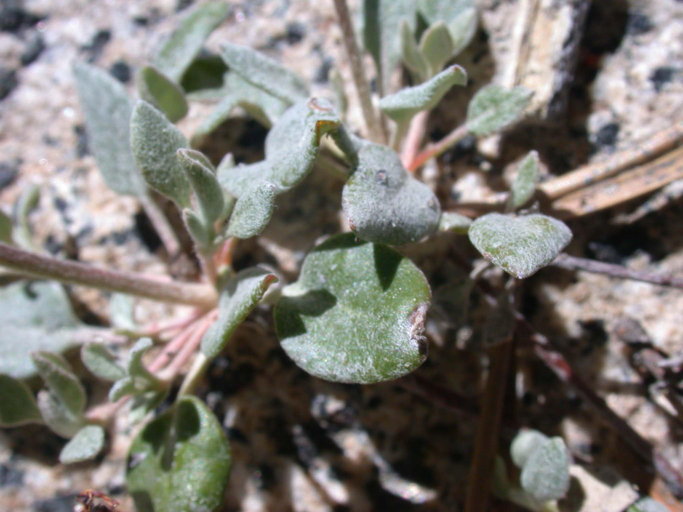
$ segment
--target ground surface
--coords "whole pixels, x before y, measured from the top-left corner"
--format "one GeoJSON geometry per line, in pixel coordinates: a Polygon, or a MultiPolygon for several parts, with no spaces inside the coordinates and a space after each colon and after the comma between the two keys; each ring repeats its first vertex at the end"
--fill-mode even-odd
{"type": "MultiPolygon", "coordinates": [[[[334,385],[308,377],[288,360],[274,338],[269,308],[259,309],[238,332],[227,353],[216,360],[202,394],[230,434],[235,463],[226,495],[225,510],[323,511],[328,510],[456,510],[465,488],[477,420],[414,391],[414,380],[363,387],[334,385]]],[[[40,206],[31,219],[43,248],[50,253],[125,269],[165,274],[167,265],[134,200],[115,196],[103,183],[88,152],[71,73],[73,60],[85,59],[111,71],[132,89],[133,76],[160,37],[172,28],[178,16],[176,1],[32,1],[3,3],[0,36],[0,201],[7,212],[23,188],[32,183],[42,187],[40,206]],[[7,6],[18,6],[15,19],[7,6]]],[[[633,144],[683,117],[683,4],[672,0],[596,1],[589,15],[566,113],[553,125],[524,126],[506,135],[497,156],[467,144],[445,155],[438,170],[442,192],[449,195],[453,178],[472,175],[499,184],[507,166],[526,151],[537,148],[550,173],[559,174],[633,144]]],[[[640,322],[656,347],[673,356],[683,351],[683,292],[587,274],[547,269],[528,281],[519,295],[520,306],[538,330],[551,337],[570,354],[572,364],[617,413],[683,472],[683,428],[647,398],[646,387],[631,366],[615,333],[616,320],[626,315],[640,322]]],[[[124,488],[125,454],[131,431],[123,417],[103,462],[64,468],[56,463],[63,440],[39,427],[0,432],[0,510],[60,512],[73,509],[73,496],[85,488],[99,488],[122,500],[122,511],[133,510],[124,488]]],[[[570,389],[562,385],[529,354],[521,353],[518,387],[517,423],[564,436],[575,458],[587,472],[613,484],[625,479],[647,491],[651,478],[644,466],[570,389]]],[[[474,398],[481,389],[483,358],[477,336],[485,322],[481,296],[472,293],[470,315],[455,313],[448,303],[463,273],[450,256],[474,257],[465,238],[442,234],[426,246],[406,249],[434,283],[435,303],[428,323],[432,346],[428,362],[416,374],[421,379],[474,398]]],[[[251,45],[284,62],[324,91],[330,67],[343,61],[331,2],[264,1],[232,3],[231,17],[208,41],[214,49],[223,39],[251,45]]],[[[678,273],[683,270],[683,205],[679,199],[624,226],[615,222],[618,214],[636,211],[642,201],[569,222],[575,236],[570,252],[642,269],[678,273]]],[[[338,230],[339,184],[324,175],[318,175],[282,198],[277,219],[261,240],[245,242],[237,253],[238,266],[264,262],[277,267],[288,280],[295,280],[302,257],[319,236],[338,230]]],[[[429,124],[434,138],[452,128],[463,115],[466,98],[503,68],[514,2],[481,1],[483,26],[460,61],[474,78],[467,90],[454,95],[429,124]]],[[[264,131],[244,119],[223,127],[230,147],[246,159],[258,158],[264,131]]],[[[566,510],[621,510],[617,496],[603,497],[597,482],[583,476],[585,499],[566,506],[566,510]]],[[[90,322],[107,322],[106,300],[98,291],[71,290],[90,322]]],[[[137,318],[142,324],[183,311],[142,301],[137,306],[137,318]]],[[[208,110],[199,104],[181,126],[188,134],[208,110]]],[[[189,279],[196,271],[191,265],[183,271],[189,279]]],[[[103,394],[94,382],[92,399],[103,394]]],[[[342,64],[339,69],[348,82],[348,69],[342,64]]],[[[629,484],[619,492],[631,496],[629,484]]]]}

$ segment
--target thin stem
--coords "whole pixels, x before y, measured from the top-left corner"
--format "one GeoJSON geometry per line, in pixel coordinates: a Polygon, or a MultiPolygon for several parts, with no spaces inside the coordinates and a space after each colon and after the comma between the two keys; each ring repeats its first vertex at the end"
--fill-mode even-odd
{"type": "Polygon", "coordinates": [[[104,269],[77,262],[62,260],[22,250],[0,242],[0,265],[31,276],[56,280],[65,283],[89,286],[105,290],[125,293],[161,301],[194,305],[203,308],[213,307],[217,302],[217,294],[213,287],[205,285],[164,281],[140,274],[104,269]]]}
{"type": "Polygon", "coordinates": [[[196,351],[200,344],[205,332],[217,317],[217,310],[213,310],[192,325],[192,331],[185,341],[182,346],[173,359],[163,371],[158,375],[162,380],[171,381],[179,372],[196,351]]]}
{"type": "MultiPolygon", "coordinates": [[[[420,146],[425,134],[427,126],[427,122],[429,117],[429,111],[421,111],[411,119],[410,125],[402,147],[401,160],[406,167],[412,163],[416,158],[418,154],[420,146]]],[[[417,169],[416,168],[411,170],[413,171],[417,169]]]]}
{"type": "Polygon", "coordinates": [[[165,215],[154,200],[149,196],[141,196],[139,200],[147,216],[152,224],[167,252],[170,257],[174,256],[180,253],[181,249],[180,243],[173,228],[165,215]]]}
{"type": "Polygon", "coordinates": [[[413,172],[420,167],[430,159],[440,155],[458,142],[466,137],[469,133],[469,129],[466,123],[455,129],[444,138],[437,142],[429,145],[421,152],[406,166],[409,171],[413,172]]]}
{"type": "Polygon", "coordinates": [[[371,99],[369,83],[365,74],[362,60],[362,56],[357,44],[348,7],[345,0],[334,0],[334,3],[343,37],[344,46],[351,66],[352,75],[357,94],[360,101],[363,114],[370,138],[374,141],[382,143],[385,139],[371,99]]]}
{"type": "Polygon", "coordinates": [[[550,265],[570,270],[580,270],[588,272],[607,275],[611,277],[634,280],[664,286],[683,289],[683,278],[668,274],[654,274],[642,271],[630,269],[624,266],[583,258],[576,257],[565,254],[560,254],[550,265]]]}
{"type": "Polygon", "coordinates": [[[171,320],[164,322],[154,322],[144,329],[141,334],[144,336],[158,336],[169,331],[174,331],[185,328],[191,323],[198,319],[202,315],[201,311],[197,310],[185,318],[171,320]]]}
{"type": "Polygon", "coordinates": [[[504,398],[508,381],[508,375],[513,347],[512,341],[509,339],[492,348],[490,352],[490,367],[482,407],[482,412],[479,419],[475,441],[474,455],[468,481],[465,505],[465,512],[478,512],[487,510],[488,502],[492,486],[495,459],[498,449],[504,398]]]}
{"type": "Polygon", "coordinates": [[[148,367],[150,372],[155,373],[159,371],[163,368],[176,356],[179,351],[185,344],[195,330],[195,323],[193,322],[185,327],[182,331],[172,338],[155,357],[148,367]]]}
{"type": "Polygon", "coordinates": [[[202,352],[197,354],[192,366],[186,375],[181,385],[178,396],[182,396],[192,394],[205,372],[209,365],[210,361],[202,352]]]}

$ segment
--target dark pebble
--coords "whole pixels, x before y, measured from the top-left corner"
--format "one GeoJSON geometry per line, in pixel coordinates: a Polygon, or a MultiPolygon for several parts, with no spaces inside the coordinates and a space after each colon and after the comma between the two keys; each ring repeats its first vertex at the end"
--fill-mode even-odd
{"type": "Polygon", "coordinates": [[[615,145],[620,129],[619,124],[615,123],[608,123],[600,128],[595,135],[595,139],[594,144],[598,147],[611,147],[615,145]]]}
{"type": "Polygon", "coordinates": [[[335,61],[330,57],[325,57],[318,68],[315,73],[314,79],[315,83],[322,84],[326,84],[329,80],[329,75],[335,61]]]}
{"type": "Polygon", "coordinates": [[[29,12],[24,9],[22,0],[3,0],[0,4],[0,30],[10,32],[16,32],[28,27],[32,26],[42,19],[41,17],[29,12]]]}
{"type": "Polygon", "coordinates": [[[73,512],[76,498],[76,494],[67,495],[44,500],[40,500],[34,503],[34,512],[73,512]]]}
{"type": "Polygon", "coordinates": [[[305,26],[301,23],[297,22],[289,22],[286,27],[286,40],[288,44],[293,45],[297,44],[303,40],[306,34],[306,30],[305,26]]]}
{"type": "Polygon", "coordinates": [[[640,35],[648,32],[653,29],[653,25],[651,21],[646,15],[641,13],[636,12],[629,15],[627,26],[627,32],[632,35],[640,35]]]}
{"type": "Polygon", "coordinates": [[[129,65],[125,62],[121,60],[118,60],[111,66],[109,71],[111,75],[115,77],[119,81],[123,83],[128,83],[131,78],[131,70],[129,65]]]}
{"type": "Polygon", "coordinates": [[[28,39],[24,51],[20,57],[20,61],[23,66],[26,66],[32,63],[38,58],[45,48],[44,40],[39,32],[34,32],[28,39]]]}
{"type": "Polygon", "coordinates": [[[0,67],[0,101],[6,98],[18,84],[18,82],[15,70],[4,67],[0,67]]]}
{"type": "Polygon", "coordinates": [[[177,0],[175,8],[175,11],[178,12],[183,10],[189,7],[194,4],[194,0],[177,0]]]}
{"type": "Polygon", "coordinates": [[[77,139],[76,146],[76,153],[78,158],[82,158],[90,153],[89,149],[88,138],[84,125],[78,124],[80,125],[75,125],[73,129],[77,139]]]}
{"type": "Polygon", "coordinates": [[[24,472],[20,470],[13,467],[9,464],[0,464],[0,488],[6,486],[22,486],[24,477],[24,472]]]}
{"type": "Polygon", "coordinates": [[[0,190],[3,189],[12,183],[15,179],[19,172],[18,165],[7,162],[0,162],[0,190]]]}
{"type": "Polygon", "coordinates": [[[673,78],[677,71],[676,68],[665,66],[654,69],[649,78],[655,88],[656,92],[660,92],[664,87],[667,83],[671,82],[673,78]]]}
{"type": "Polygon", "coordinates": [[[86,54],[89,62],[94,62],[99,58],[108,42],[111,40],[111,32],[108,30],[98,30],[95,34],[90,42],[81,48],[86,54]]]}

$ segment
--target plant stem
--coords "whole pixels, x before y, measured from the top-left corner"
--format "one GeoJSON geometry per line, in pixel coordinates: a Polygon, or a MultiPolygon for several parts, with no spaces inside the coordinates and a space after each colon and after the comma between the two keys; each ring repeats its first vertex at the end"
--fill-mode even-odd
{"type": "Polygon", "coordinates": [[[439,156],[455,144],[464,138],[469,134],[469,129],[466,123],[456,128],[444,138],[437,142],[429,145],[422,151],[406,166],[409,171],[413,172],[430,159],[439,156]]]}
{"type": "Polygon", "coordinates": [[[513,346],[511,338],[491,348],[490,353],[490,367],[482,407],[482,412],[478,421],[472,465],[469,475],[465,505],[465,512],[479,512],[487,510],[489,495],[492,487],[495,459],[498,450],[503,404],[503,399],[505,395],[513,346]]]}
{"type": "Polygon", "coordinates": [[[550,265],[570,270],[580,270],[588,272],[607,275],[611,277],[634,280],[664,286],[683,289],[683,278],[668,274],[654,274],[637,270],[630,269],[624,266],[588,259],[571,256],[563,253],[558,256],[550,265]]]}
{"type": "Polygon", "coordinates": [[[141,274],[115,271],[91,266],[80,262],[67,261],[22,250],[0,242],[0,265],[30,276],[56,280],[64,283],[88,286],[110,291],[125,293],[161,301],[193,305],[207,309],[216,305],[218,298],[214,288],[207,285],[164,281],[141,274]]]}
{"type": "MultiPolygon", "coordinates": [[[[411,119],[409,128],[403,144],[403,149],[401,153],[401,159],[404,165],[407,167],[415,160],[418,154],[420,145],[424,137],[429,116],[429,111],[421,111],[411,119]]],[[[411,169],[414,173],[417,168],[411,169]]]]}
{"type": "Polygon", "coordinates": [[[172,257],[180,253],[181,246],[173,228],[164,214],[152,197],[148,196],[143,196],[138,198],[146,214],[158,235],[169,256],[172,257]]]}
{"type": "Polygon", "coordinates": [[[361,104],[362,111],[369,135],[370,139],[376,142],[384,142],[384,136],[377,116],[372,103],[369,84],[365,74],[362,60],[362,56],[357,44],[348,7],[345,0],[334,0],[334,3],[343,37],[344,44],[351,67],[352,75],[357,94],[361,104]]]}

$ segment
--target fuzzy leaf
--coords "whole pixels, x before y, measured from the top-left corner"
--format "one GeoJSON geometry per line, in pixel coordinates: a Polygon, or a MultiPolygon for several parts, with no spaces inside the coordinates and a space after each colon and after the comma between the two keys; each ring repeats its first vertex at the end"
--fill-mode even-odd
{"type": "Polygon", "coordinates": [[[540,173],[538,152],[532,150],[517,167],[517,174],[511,187],[508,208],[511,210],[515,210],[525,205],[531,198],[534,194],[540,173]]]}
{"type": "Polygon", "coordinates": [[[219,55],[203,51],[194,59],[181,78],[179,84],[185,92],[190,100],[198,100],[219,101],[225,94],[225,76],[228,71],[228,67],[219,55]]]}
{"type": "Polygon", "coordinates": [[[262,181],[256,181],[242,192],[236,203],[229,221],[226,233],[227,235],[242,239],[250,238],[259,234],[265,229],[272,216],[278,191],[278,188],[270,182],[262,181]]]}
{"type": "Polygon", "coordinates": [[[225,210],[225,198],[223,190],[216,177],[216,172],[213,166],[206,156],[200,152],[190,149],[179,149],[177,153],[178,160],[186,172],[205,223],[208,227],[221,218],[225,210]]]}
{"type": "Polygon", "coordinates": [[[74,417],[80,417],[85,409],[86,401],[86,396],[85,391],[78,378],[72,371],[69,365],[60,355],[45,351],[40,351],[32,354],[33,361],[40,375],[55,398],[63,405],[70,415],[74,417]]]}
{"type": "Polygon", "coordinates": [[[452,53],[452,58],[461,53],[469,44],[475,35],[477,26],[477,14],[476,9],[473,5],[463,10],[453,19],[447,24],[453,46],[452,53]]]}
{"type": "Polygon", "coordinates": [[[84,419],[82,415],[76,416],[72,415],[56,395],[50,391],[43,390],[38,393],[37,400],[38,407],[45,423],[52,431],[64,438],[71,438],[81,429],[84,423],[84,419]]]}
{"type": "Polygon", "coordinates": [[[105,439],[105,433],[103,428],[98,425],[86,425],[78,431],[72,439],[64,446],[59,455],[59,459],[62,464],[69,464],[76,463],[92,459],[96,457],[104,447],[105,439]]]}
{"type": "Polygon", "coordinates": [[[0,288],[0,323],[3,327],[0,331],[0,372],[16,378],[24,378],[34,375],[36,370],[30,356],[33,351],[48,350],[52,352],[61,352],[77,345],[76,330],[81,324],[71,309],[69,301],[61,286],[55,283],[43,282],[21,282],[0,288]]]}
{"type": "Polygon", "coordinates": [[[529,455],[523,468],[520,478],[522,488],[534,498],[541,503],[552,500],[557,500],[565,496],[568,490],[570,480],[569,469],[570,461],[564,441],[557,436],[546,440],[529,455]]]}
{"type": "Polygon", "coordinates": [[[466,234],[473,221],[469,217],[453,212],[442,212],[442,214],[439,223],[439,231],[449,231],[461,234],[466,234]]]}
{"type": "Polygon", "coordinates": [[[213,240],[212,232],[210,230],[210,225],[207,225],[199,215],[190,209],[184,209],[182,212],[182,217],[186,227],[195,245],[200,252],[205,253],[210,250],[213,240]]]}
{"type": "Polygon", "coordinates": [[[374,242],[396,245],[417,241],[434,232],[437,228],[441,214],[439,202],[428,187],[411,176],[403,167],[397,154],[392,150],[384,146],[368,143],[359,151],[359,164],[357,169],[345,185],[343,191],[343,209],[349,220],[353,231],[362,239],[374,242]]]}
{"type": "Polygon", "coordinates": [[[518,468],[522,469],[533,451],[543,444],[548,438],[548,437],[538,431],[529,429],[520,431],[513,440],[510,447],[510,454],[513,462],[518,468]]]}
{"type": "Polygon", "coordinates": [[[218,319],[207,331],[202,340],[201,349],[205,356],[210,359],[216,357],[224,348],[237,327],[258,304],[271,284],[277,281],[277,277],[268,271],[258,268],[249,268],[241,271],[230,279],[221,293],[218,319]]]}
{"type": "Polygon", "coordinates": [[[427,82],[416,86],[403,89],[392,95],[382,98],[379,104],[380,108],[394,120],[404,122],[420,111],[433,109],[450,88],[455,85],[465,85],[467,81],[467,74],[461,66],[453,65],[435,76],[427,82]]]}
{"type": "Polygon", "coordinates": [[[453,50],[453,43],[448,28],[444,22],[436,22],[429,27],[422,35],[420,42],[419,49],[428,64],[430,75],[434,75],[442,70],[443,66],[450,60],[453,50]]]}
{"type": "Polygon", "coordinates": [[[295,103],[308,97],[308,90],[304,81],[295,74],[275,61],[250,48],[245,46],[228,43],[223,45],[221,55],[232,71],[241,75],[244,80],[265,91],[285,102],[291,104],[295,103]]]}
{"type": "Polygon", "coordinates": [[[530,100],[533,92],[522,87],[516,87],[512,89],[507,89],[494,84],[481,88],[468,105],[467,124],[469,131],[479,136],[488,135],[500,131],[520,120],[530,100]]]}
{"type": "Polygon", "coordinates": [[[131,145],[136,162],[148,184],[163,194],[172,199],[181,207],[189,206],[190,185],[184,171],[176,157],[177,150],[188,146],[188,142],[180,131],[158,110],[147,102],[140,100],[136,105],[133,112],[131,123],[131,145]]]}
{"type": "Polygon", "coordinates": [[[134,331],[137,327],[134,316],[134,300],[132,296],[121,293],[112,293],[109,303],[109,308],[110,322],[113,327],[119,330],[130,331],[134,331]]]}
{"type": "Polygon", "coordinates": [[[416,9],[415,0],[363,0],[363,40],[366,50],[372,55],[377,67],[382,85],[381,90],[388,92],[390,78],[402,56],[401,40],[396,34],[400,34],[402,22],[407,22],[412,32],[416,28],[416,9]]]}
{"type": "Polygon", "coordinates": [[[194,9],[184,18],[159,50],[154,59],[154,65],[172,80],[178,83],[185,72],[199,52],[204,42],[211,32],[227,18],[230,7],[226,2],[217,1],[203,4],[194,9]]]}
{"type": "Polygon", "coordinates": [[[140,338],[131,349],[126,367],[126,376],[116,381],[109,392],[109,397],[110,401],[114,402],[126,395],[137,395],[152,391],[158,391],[162,389],[163,385],[159,379],[151,373],[147,369],[143,361],[143,357],[146,351],[154,345],[150,338],[140,338]]]}
{"type": "Polygon", "coordinates": [[[418,82],[422,82],[427,78],[428,74],[427,62],[418,47],[412,30],[408,22],[403,20],[401,27],[401,53],[404,64],[414,75],[418,82]]]}
{"type": "Polygon", "coordinates": [[[105,181],[110,188],[119,194],[141,196],[146,194],[146,185],[136,166],[130,147],[130,123],[132,111],[132,103],[123,85],[105,71],[85,63],[77,63],[74,67],[74,73],[81,105],[84,115],[89,145],[105,181]]]}
{"type": "Polygon", "coordinates": [[[145,66],[139,71],[138,88],[141,98],[153,105],[164,113],[171,122],[175,122],[183,118],[187,113],[189,107],[183,91],[178,85],[156,68],[152,66],[145,66]]]}
{"type": "Polygon", "coordinates": [[[138,510],[161,512],[181,512],[214,511],[221,503],[231,464],[230,449],[220,424],[205,404],[195,397],[185,396],[179,398],[175,406],[152,421],[137,435],[130,448],[127,476],[128,489],[136,503],[138,510]]]}
{"type": "Polygon", "coordinates": [[[283,290],[283,295],[275,309],[276,328],[282,347],[298,366],[314,376],[331,381],[350,383],[373,383],[397,378],[411,372],[423,362],[426,356],[426,341],[423,335],[425,314],[430,300],[430,289],[425,277],[413,263],[388,247],[359,241],[349,233],[330,238],[310,252],[304,261],[298,281],[283,290]]]}
{"type": "Polygon", "coordinates": [[[126,371],[119,365],[116,358],[104,345],[96,343],[85,344],[81,349],[81,360],[89,371],[99,378],[108,381],[115,381],[122,378],[126,375],[126,371]]]}
{"type": "Polygon", "coordinates": [[[0,412],[0,427],[15,427],[30,423],[42,423],[42,418],[34,397],[31,391],[23,382],[6,375],[0,374],[0,412]]]}
{"type": "Polygon", "coordinates": [[[417,4],[419,13],[426,21],[428,25],[442,21],[447,25],[450,33],[453,45],[452,56],[457,55],[471,41],[476,29],[476,10],[474,0],[418,0],[417,4]]]}
{"type": "Polygon", "coordinates": [[[470,228],[468,233],[471,242],[484,257],[518,279],[526,278],[553,261],[572,238],[572,233],[563,222],[545,215],[535,214],[518,217],[496,213],[490,213],[476,219],[470,228]]]}
{"type": "Polygon", "coordinates": [[[277,121],[266,137],[265,145],[266,159],[270,167],[268,180],[284,190],[289,189],[301,182],[310,171],[318,151],[322,136],[337,129],[341,122],[336,113],[331,103],[325,100],[312,98],[305,102],[301,102],[287,110],[283,116],[277,121]]]}

